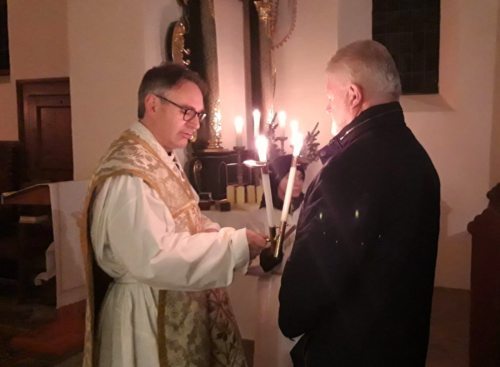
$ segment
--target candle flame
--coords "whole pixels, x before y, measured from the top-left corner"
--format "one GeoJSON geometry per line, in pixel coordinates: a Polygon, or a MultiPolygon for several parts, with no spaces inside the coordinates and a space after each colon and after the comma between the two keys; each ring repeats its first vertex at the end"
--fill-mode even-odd
{"type": "Polygon", "coordinates": [[[261,135],[258,135],[256,139],[256,145],[258,153],[259,159],[259,161],[264,162],[268,161],[267,160],[268,140],[265,136],[261,135]]]}
{"type": "Polygon", "coordinates": [[[244,122],[243,118],[240,116],[236,116],[234,121],[235,129],[237,134],[242,134],[243,130],[244,122]]]}
{"type": "Polygon", "coordinates": [[[268,111],[267,123],[270,124],[271,124],[274,116],[274,112],[272,108],[271,110],[268,111]]]}
{"type": "Polygon", "coordinates": [[[278,114],[278,119],[280,128],[284,128],[286,126],[286,122],[287,116],[285,111],[280,111],[278,114]]]}
{"type": "Polygon", "coordinates": [[[303,136],[300,132],[296,131],[292,137],[293,152],[293,156],[298,157],[302,149],[303,143],[303,136]]]}
{"type": "Polygon", "coordinates": [[[290,121],[291,136],[292,136],[297,133],[298,133],[299,129],[299,123],[296,119],[290,121]]]}
{"type": "Polygon", "coordinates": [[[257,137],[259,133],[260,129],[260,124],[261,114],[259,110],[258,109],[254,109],[252,115],[253,113],[254,129],[254,136],[257,137]]]}

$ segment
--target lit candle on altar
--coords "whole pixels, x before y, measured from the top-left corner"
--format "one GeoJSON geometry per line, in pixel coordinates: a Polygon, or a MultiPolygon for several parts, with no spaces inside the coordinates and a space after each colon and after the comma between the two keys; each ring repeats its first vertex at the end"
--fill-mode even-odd
{"type": "Polygon", "coordinates": [[[254,126],[253,124],[254,130],[254,138],[256,139],[260,132],[260,124],[261,114],[259,110],[258,109],[254,109],[253,114],[253,118],[254,126]]]}
{"type": "Polygon", "coordinates": [[[303,142],[303,136],[298,131],[292,136],[293,152],[293,157],[288,177],[288,180],[286,188],[283,207],[281,217],[281,223],[286,222],[289,212],[292,196],[294,183],[297,167],[297,163],[298,157],[302,148],[303,142]]]}
{"type": "Polygon", "coordinates": [[[299,123],[296,119],[290,121],[290,136],[293,138],[298,132],[299,134],[299,123]]]}
{"type": "Polygon", "coordinates": [[[243,145],[243,141],[242,137],[244,122],[243,118],[240,116],[236,116],[234,122],[235,129],[236,133],[236,146],[238,147],[242,147],[243,145]]]}
{"type": "Polygon", "coordinates": [[[281,136],[285,136],[286,122],[287,116],[285,111],[280,111],[278,114],[278,123],[280,130],[280,132],[281,136]]]}
{"type": "Polygon", "coordinates": [[[274,114],[273,108],[272,108],[268,111],[267,122],[269,124],[271,124],[273,122],[274,114]]]}
{"type": "MultiPolygon", "coordinates": [[[[273,214],[273,204],[269,173],[268,168],[266,164],[261,167],[262,183],[266,208],[266,214],[269,228],[274,227],[273,214]]],[[[256,139],[256,145],[260,162],[267,163],[267,159],[268,141],[265,136],[259,135],[256,139]]]]}

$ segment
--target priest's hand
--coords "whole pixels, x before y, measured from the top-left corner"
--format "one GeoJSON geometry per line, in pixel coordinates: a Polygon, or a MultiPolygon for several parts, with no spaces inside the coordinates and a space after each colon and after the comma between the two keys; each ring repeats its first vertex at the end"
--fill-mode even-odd
{"type": "Polygon", "coordinates": [[[250,260],[251,260],[258,256],[269,244],[266,240],[266,236],[260,233],[253,231],[249,229],[246,229],[246,234],[249,248],[249,252],[250,260]]]}

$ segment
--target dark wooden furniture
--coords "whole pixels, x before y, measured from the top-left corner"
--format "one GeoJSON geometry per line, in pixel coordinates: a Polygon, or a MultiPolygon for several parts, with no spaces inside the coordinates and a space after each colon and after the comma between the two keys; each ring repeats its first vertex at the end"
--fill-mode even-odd
{"type": "MultiPolygon", "coordinates": [[[[8,205],[0,205],[0,278],[17,282],[18,278],[18,244],[17,225],[19,216],[18,211],[16,206],[8,205]]],[[[20,146],[18,142],[12,141],[0,141],[0,193],[19,189],[18,175],[17,171],[20,146]]]]}
{"type": "Polygon", "coordinates": [[[33,223],[15,223],[15,230],[7,236],[0,238],[0,260],[4,263],[5,269],[10,270],[12,274],[2,274],[2,276],[9,278],[17,283],[18,300],[22,301],[26,299],[28,295],[28,291],[33,285],[33,280],[37,273],[42,272],[45,268],[45,253],[48,247],[53,240],[53,235],[50,217],[42,212],[50,213],[50,197],[48,185],[40,185],[18,191],[9,195],[3,194],[0,208],[18,207],[21,213],[22,211],[19,207],[24,208],[38,207],[38,216],[30,216],[30,218],[47,218],[39,222],[33,223]]]}
{"type": "Polygon", "coordinates": [[[65,181],[73,179],[72,133],[71,126],[71,108],[69,78],[52,78],[50,79],[22,80],[16,80],[18,107],[19,139],[22,143],[24,160],[23,169],[23,181],[32,183],[65,181]]]}
{"type": "MultiPolygon", "coordinates": [[[[85,300],[64,306],[57,309],[56,317],[53,321],[25,334],[14,336],[9,343],[9,347],[14,350],[20,350],[34,355],[41,354],[56,357],[72,354],[82,349],[84,340],[85,310],[85,300]]],[[[51,208],[50,190],[48,185],[41,184],[24,189],[2,198],[2,204],[14,204],[26,206],[38,206],[51,208]]],[[[21,251],[26,254],[26,246],[33,248],[37,242],[45,250],[47,246],[42,245],[52,242],[52,229],[51,220],[49,223],[29,224],[20,224],[19,239],[21,251]],[[50,236],[45,235],[48,228],[50,236]]]]}
{"type": "MultiPolygon", "coordinates": [[[[210,151],[206,150],[195,153],[188,167],[188,176],[191,183],[198,193],[210,193],[213,199],[218,200],[226,198],[226,184],[236,184],[238,177],[238,167],[237,163],[253,157],[251,151],[245,150],[241,150],[241,152],[220,150],[222,151],[210,151]]],[[[241,180],[248,183],[252,180],[251,170],[240,164],[241,180]]]]}
{"type": "Polygon", "coordinates": [[[467,229],[472,234],[471,294],[470,343],[470,367],[500,367],[500,184],[497,184],[487,195],[489,202],[488,207],[469,224],[467,229]]]}

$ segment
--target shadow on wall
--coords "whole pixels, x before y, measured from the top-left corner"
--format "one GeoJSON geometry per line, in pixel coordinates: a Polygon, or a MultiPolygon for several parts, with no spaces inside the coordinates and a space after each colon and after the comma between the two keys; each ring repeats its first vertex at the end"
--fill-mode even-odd
{"type": "Polygon", "coordinates": [[[448,232],[448,216],[451,210],[450,206],[442,200],[441,205],[441,217],[436,270],[435,285],[440,287],[464,289],[470,289],[471,253],[471,237],[464,227],[464,232],[455,233],[450,235],[448,232]]]}

